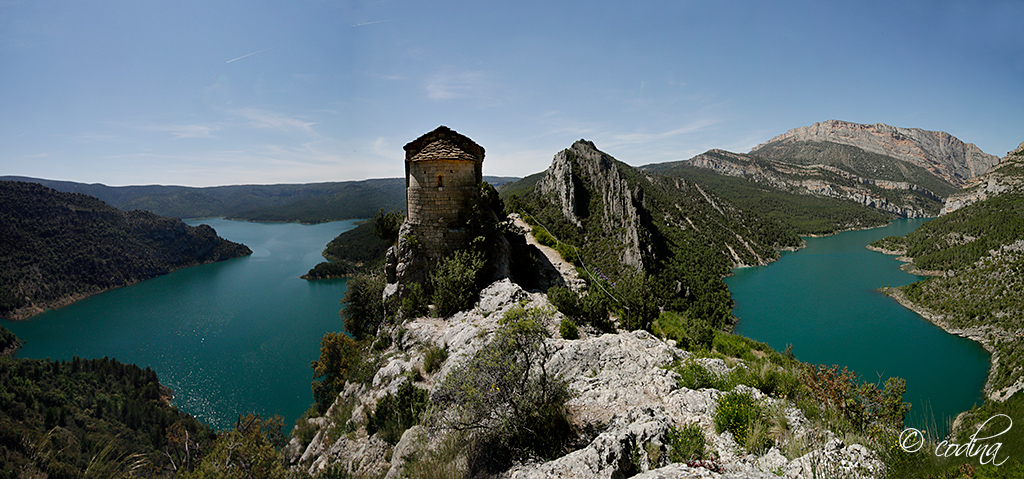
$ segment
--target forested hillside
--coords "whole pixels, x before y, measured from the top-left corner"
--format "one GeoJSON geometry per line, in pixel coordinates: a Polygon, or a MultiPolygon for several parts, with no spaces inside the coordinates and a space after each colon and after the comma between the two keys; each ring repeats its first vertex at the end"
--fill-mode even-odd
{"type": "MultiPolygon", "coordinates": [[[[743,210],[769,218],[787,225],[800,235],[827,235],[850,229],[880,226],[887,223],[896,215],[865,206],[852,200],[811,194],[796,188],[750,176],[739,175],[733,176],[722,174],[711,169],[696,166],[687,161],[646,165],[641,170],[668,176],[676,176],[700,185],[716,195],[729,201],[743,210]]],[[[751,158],[754,163],[761,161],[767,165],[767,161],[751,158]]],[[[703,155],[715,154],[710,152],[703,155]]]]}
{"type": "Polygon", "coordinates": [[[52,478],[117,477],[169,477],[177,470],[184,471],[199,463],[203,452],[217,437],[211,428],[168,404],[169,391],[161,385],[152,369],[123,364],[107,358],[88,360],[75,357],[70,361],[29,360],[0,356],[0,477],[48,477],[52,478]]]}
{"type": "Polygon", "coordinates": [[[95,293],[145,280],[177,269],[252,254],[246,246],[221,239],[210,226],[190,227],[177,218],[166,218],[142,211],[123,212],[87,195],[63,193],[37,184],[0,181],[0,315],[9,319],[23,319],[44,310],[60,306],[95,293]]]}
{"type": "MultiPolygon", "coordinates": [[[[977,340],[993,354],[992,365],[985,388],[987,402],[969,412],[960,423],[959,439],[964,440],[980,423],[996,414],[1008,414],[1015,423],[1024,421],[1024,397],[1020,392],[1024,387],[1024,278],[1024,194],[1015,188],[990,188],[976,201],[929,222],[904,237],[887,237],[872,243],[871,247],[905,257],[917,271],[933,277],[903,287],[888,289],[887,293],[946,330],[977,340]]],[[[1016,152],[1011,152],[996,170],[981,178],[978,185],[1020,185],[1024,178],[1016,167],[1016,152]]],[[[1007,439],[1006,448],[1014,454],[1024,453],[1024,441],[1015,436],[1007,439]]]]}
{"type": "MultiPolygon", "coordinates": [[[[381,208],[388,211],[405,207],[405,184],[402,178],[371,179],[367,180],[302,184],[258,185],[243,185],[208,187],[192,187],[155,185],[112,187],[100,184],[89,184],[19,177],[0,177],[0,179],[37,183],[63,192],[82,193],[95,197],[119,209],[148,211],[163,216],[183,218],[218,217],[255,221],[318,223],[329,221],[370,217],[381,208]]],[[[484,177],[489,183],[496,185],[515,179],[504,177],[484,177]]]]}
{"type": "Polygon", "coordinates": [[[797,247],[801,241],[792,228],[778,221],[744,211],[704,189],[701,185],[682,179],[648,173],[629,166],[596,149],[592,142],[578,141],[572,147],[557,154],[543,178],[530,177],[503,187],[502,194],[509,210],[523,212],[528,220],[547,230],[559,243],[579,249],[578,263],[593,275],[588,281],[629,281],[634,274],[642,272],[656,292],[653,297],[668,308],[691,313],[722,327],[731,315],[732,300],[722,279],[734,266],[767,264],[778,256],[777,248],[797,247]]]}

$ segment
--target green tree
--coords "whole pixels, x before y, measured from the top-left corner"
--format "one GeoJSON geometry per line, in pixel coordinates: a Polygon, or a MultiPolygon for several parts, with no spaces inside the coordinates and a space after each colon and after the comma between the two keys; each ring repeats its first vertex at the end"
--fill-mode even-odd
{"type": "Polygon", "coordinates": [[[350,369],[354,367],[361,353],[359,344],[350,337],[342,333],[327,333],[322,337],[320,354],[319,358],[311,363],[314,373],[314,380],[312,384],[313,393],[319,412],[324,413],[343,388],[350,369]]]}
{"type": "Polygon", "coordinates": [[[555,351],[546,343],[547,331],[544,324],[551,319],[552,311],[544,309],[515,307],[506,313],[492,340],[461,366],[451,371],[431,395],[436,424],[449,429],[476,432],[491,454],[507,456],[506,452],[527,451],[549,458],[562,452],[571,434],[571,428],[566,418],[565,403],[571,395],[565,380],[546,371],[544,365],[555,351]]]}
{"type": "Polygon", "coordinates": [[[383,293],[385,282],[382,276],[378,275],[371,276],[359,274],[346,282],[347,289],[342,302],[344,308],[341,313],[347,331],[359,340],[375,335],[385,316],[383,300],[383,293]]]}
{"type": "Polygon", "coordinates": [[[388,245],[394,244],[397,240],[399,235],[399,231],[404,220],[404,215],[401,210],[395,210],[386,213],[382,207],[373,217],[374,235],[388,243],[388,245]]]}
{"type": "Polygon", "coordinates": [[[283,422],[280,416],[264,420],[258,415],[247,415],[238,419],[234,429],[220,435],[207,455],[196,469],[185,476],[193,479],[222,478],[255,479],[273,479],[288,477],[279,448],[283,443],[284,436],[282,432],[283,422]]]}
{"type": "Polygon", "coordinates": [[[480,289],[478,284],[479,274],[485,263],[483,254],[472,250],[458,250],[452,256],[441,262],[431,274],[431,281],[433,288],[433,300],[438,316],[445,317],[470,307],[475,303],[480,289]]]}
{"type": "Polygon", "coordinates": [[[646,273],[641,272],[624,276],[614,285],[615,295],[619,300],[621,325],[624,329],[631,330],[645,329],[650,330],[652,323],[659,313],[659,307],[653,292],[653,283],[646,273]]]}

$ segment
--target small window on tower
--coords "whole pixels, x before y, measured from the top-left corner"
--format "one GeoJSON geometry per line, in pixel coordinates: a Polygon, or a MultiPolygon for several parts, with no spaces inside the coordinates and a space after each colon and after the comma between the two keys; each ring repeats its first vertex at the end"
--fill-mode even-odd
{"type": "Polygon", "coordinates": [[[437,187],[443,187],[443,175],[439,174],[437,177],[437,187]]]}

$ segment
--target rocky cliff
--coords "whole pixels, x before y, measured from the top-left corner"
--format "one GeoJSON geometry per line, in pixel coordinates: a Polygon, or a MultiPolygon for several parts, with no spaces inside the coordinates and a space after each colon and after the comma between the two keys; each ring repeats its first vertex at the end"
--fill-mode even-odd
{"type": "Polygon", "coordinates": [[[964,142],[945,132],[930,131],[917,128],[902,128],[879,123],[866,125],[837,120],[828,120],[805,127],[794,128],[752,149],[751,154],[769,156],[772,150],[782,146],[804,143],[825,142],[853,146],[872,153],[890,156],[925,169],[958,187],[986,172],[999,162],[998,157],[984,153],[974,144],[964,142]]]}
{"type": "Polygon", "coordinates": [[[959,209],[1001,194],[1011,192],[1020,192],[1024,187],[1024,141],[1015,150],[1011,151],[990,171],[984,175],[971,181],[960,191],[948,197],[941,211],[941,215],[945,215],[959,209]]]}
{"type": "Polygon", "coordinates": [[[779,190],[851,201],[872,209],[905,218],[914,218],[934,216],[942,202],[942,197],[922,186],[909,181],[898,181],[860,176],[841,167],[825,164],[813,164],[807,165],[720,150],[711,150],[683,162],[686,166],[705,169],[722,175],[745,179],[779,190]]]}
{"type": "Polygon", "coordinates": [[[571,397],[566,404],[573,426],[581,432],[580,442],[572,451],[550,460],[524,458],[496,475],[503,478],[573,477],[583,479],[691,477],[755,478],[869,477],[880,475],[883,467],[876,453],[858,444],[847,445],[832,432],[814,425],[794,404],[739,384],[734,391],[750,395],[758,402],[779,412],[787,438],[758,453],[747,453],[730,432],[716,433],[712,416],[725,392],[713,388],[693,389],[680,386],[680,375],[670,367],[681,361],[692,361],[708,374],[721,375],[748,367],[741,361],[699,358],[643,331],[602,334],[596,331],[583,331],[581,339],[569,340],[558,337],[557,325],[562,315],[555,312],[542,293],[528,293],[506,279],[486,287],[474,309],[444,319],[418,318],[403,324],[392,345],[380,353],[384,359],[372,380],[364,384],[349,383],[323,417],[302,418],[298,427],[311,430],[307,443],[295,437],[288,447],[294,466],[314,474],[328,469],[356,477],[420,477],[411,469],[422,466],[422,461],[433,460],[429,477],[454,477],[472,467],[456,444],[459,432],[435,426],[416,425],[405,431],[394,446],[384,441],[381,433],[367,434],[366,420],[390,393],[393,397],[407,380],[433,397],[439,386],[494,338],[503,316],[515,307],[540,308],[548,312],[542,325],[551,336],[542,343],[549,353],[539,369],[568,381],[571,397]],[[693,424],[706,447],[706,460],[671,461],[671,431],[693,424]],[[427,372],[426,350],[447,349],[447,360],[434,372],[427,372]]]}
{"type": "Polygon", "coordinates": [[[602,219],[597,234],[608,237],[615,243],[621,246],[621,263],[639,269],[643,269],[645,255],[649,266],[651,259],[651,246],[649,240],[642,242],[642,228],[638,206],[644,200],[640,188],[630,186],[619,171],[614,158],[598,150],[592,142],[581,140],[574,143],[571,147],[556,154],[544,176],[537,184],[537,191],[542,195],[548,196],[556,201],[564,218],[577,227],[584,228],[580,216],[588,217],[592,214],[600,215],[602,219]],[[590,211],[593,202],[600,211],[590,211]]]}

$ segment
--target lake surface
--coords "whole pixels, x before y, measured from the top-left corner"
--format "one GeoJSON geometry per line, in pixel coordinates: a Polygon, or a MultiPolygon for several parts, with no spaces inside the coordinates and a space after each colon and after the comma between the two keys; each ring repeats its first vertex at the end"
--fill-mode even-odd
{"type": "Polygon", "coordinates": [[[828,237],[806,238],[807,246],[796,252],[784,252],[780,260],[768,266],[738,269],[726,280],[736,304],[734,312],[739,319],[735,332],[768,344],[781,352],[791,343],[796,358],[809,363],[847,366],[871,382],[896,375],[907,380],[907,391],[903,400],[914,404],[906,424],[923,429],[937,426],[946,430],[958,413],[983,402],[983,388],[991,357],[978,343],[947,333],[876,290],[881,287],[906,285],[921,279],[899,269],[900,263],[892,257],[865,249],[868,243],[885,236],[906,234],[927,220],[898,220],[884,228],[847,232],[828,237]]]}
{"type": "Polygon", "coordinates": [[[354,226],[354,221],[307,225],[287,223],[255,223],[217,219],[188,220],[189,225],[209,224],[224,238],[250,246],[254,255],[181,270],[131,286],[106,292],[24,322],[3,321],[3,325],[26,342],[18,357],[59,359],[108,357],[156,370],[162,383],[175,390],[174,405],[221,430],[233,427],[238,414],[282,415],[289,427],[312,403],[310,362],[318,358],[320,338],[327,332],[344,330],[338,314],[346,280],[306,281],[298,278],[323,259],[320,254],[329,240],[354,226]]]}

